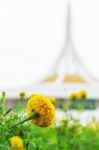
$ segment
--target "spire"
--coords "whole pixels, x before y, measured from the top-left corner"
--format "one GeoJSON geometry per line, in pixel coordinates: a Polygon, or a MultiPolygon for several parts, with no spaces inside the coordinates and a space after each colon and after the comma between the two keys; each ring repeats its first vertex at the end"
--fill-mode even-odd
{"type": "Polygon", "coordinates": [[[72,75],[75,75],[81,77],[81,78],[86,80],[87,82],[91,83],[91,80],[93,83],[93,76],[92,76],[84,65],[82,61],[80,59],[75,50],[75,49],[72,39],[71,22],[71,7],[70,3],[68,3],[67,7],[67,11],[66,28],[66,37],[64,46],[58,58],[54,64],[54,65],[51,71],[51,75],[53,76],[57,76],[56,82],[59,81],[63,81],[64,77],[70,75],[68,76],[72,75]]]}
{"type": "Polygon", "coordinates": [[[67,33],[66,31],[67,35],[67,40],[70,41],[71,39],[71,8],[70,3],[68,3],[67,10],[67,17],[66,21],[67,20],[66,25],[67,33]]]}
{"type": "MultiPolygon", "coordinates": [[[[72,39],[71,35],[72,37],[71,30],[71,7],[70,3],[68,3],[67,8],[66,22],[65,26],[66,24],[65,33],[65,40],[66,40],[62,50],[59,56],[54,64],[53,69],[52,67],[52,72],[55,74],[57,74],[57,70],[59,66],[59,64],[62,62],[60,61],[64,59],[64,55],[66,55],[66,51],[68,51],[68,48],[67,48],[69,44],[70,47],[74,45],[72,43],[72,39]]],[[[72,48],[71,49],[72,51],[72,48]]]]}

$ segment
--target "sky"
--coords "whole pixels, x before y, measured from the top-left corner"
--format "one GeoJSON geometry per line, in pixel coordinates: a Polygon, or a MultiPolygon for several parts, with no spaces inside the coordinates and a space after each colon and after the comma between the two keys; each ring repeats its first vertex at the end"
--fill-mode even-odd
{"type": "Polygon", "coordinates": [[[60,53],[65,42],[66,30],[66,23],[67,7],[68,1],[71,5],[72,13],[72,35],[74,44],[76,51],[80,58],[91,73],[94,76],[99,79],[99,19],[99,0],[73,0],[69,1],[65,0],[22,0],[12,1],[14,0],[4,0],[0,2],[0,88],[9,87],[14,87],[25,86],[31,84],[31,85],[37,81],[45,76],[49,71],[60,53]]]}

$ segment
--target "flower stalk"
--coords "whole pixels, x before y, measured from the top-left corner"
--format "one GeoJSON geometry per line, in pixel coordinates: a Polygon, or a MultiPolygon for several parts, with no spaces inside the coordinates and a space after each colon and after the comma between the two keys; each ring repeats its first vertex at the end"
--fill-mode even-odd
{"type": "Polygon", "coordinates": [[[11,127],[12,128],[17,126],[18,125],[23,124],[23,123],[33,119],[40,116],[37,114],[39,113],[33,112],[31,116],[30,116],[26,119],[18,123],[11,127]]]}
{"type": "Polygon", "coordinates": [[[4,115],[5,112],[5,108],[6,98],[6,94],[3,90],[2,95],[2,112],[4,115]]]}
{"type": "Polygon", "coordinates": [[[12,110],[12,108],[8,109],[4,114],[4,116],[5,116],[11,112],[12,110]]]}
{"type": "Polygon", "coordinates": [[[19,93],[20,99],[18,105],[18,110],[20,113],[23,109],[23,105],[24,103],[23,102],[26,96],[26,92],[25,91],[21,91],[23,92],[19,93]]]}

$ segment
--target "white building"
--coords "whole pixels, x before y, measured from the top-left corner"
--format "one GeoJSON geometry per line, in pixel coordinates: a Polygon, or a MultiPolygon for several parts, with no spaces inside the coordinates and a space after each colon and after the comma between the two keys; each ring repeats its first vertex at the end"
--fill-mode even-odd
{"type": "Polygon", "coordinates": [[[36,85],[36,87],[34,90],[35,92],[42,93],[46,94],[50,96],[54,96],[58,98],[66,98],[70,92],[78,91],[83,89],[88,91],[89,95],[89,98],[99,99],[99,84],[98,80],[93,77],[89,72],[87,68],[85,67],[80,59],[77,54],[73,43],[71,31],[71,14],[70,5],[68,5],[68,13],[66,27],[67,28],[66,33],[66,42],[62,51],[58,58],[54,64],[52,69],[47,77],[44,78],[43,82],[40,83],[36,85]]]}
{"type": "Polygon", "coordinates": [[[70,92],[73,92],[78,91],[83,89],[88,91],[89,95],[88,93],[89,98],[94,99],[99,99],[99,83],[89,72],[83,64],[76,52],[75,49],[72,38],[71,25],[71,13],[70,6],[68,6],[68,13],[66,27],[67,28],[66,33],[66,42],[62,51],[58,58],[54,64],[53,67],[50,72],[43,80],[38,83],[31,86],[27,86],[23,88],[10,89],[6,90],[8,91],[8,96],[9,98],[13,97],[17,97],[18,93],[22,90],[26,90],[26,91],[28,94],[33,93],[41,93],[50,96],[54,96],[57,98],[66,98],[70,92]]]}

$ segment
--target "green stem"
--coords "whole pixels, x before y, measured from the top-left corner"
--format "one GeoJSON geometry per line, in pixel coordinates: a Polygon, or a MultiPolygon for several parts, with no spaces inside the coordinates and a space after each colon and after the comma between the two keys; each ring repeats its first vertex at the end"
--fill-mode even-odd
{"type": "Polygon", "coordinates": [[[6,96],[2,96],[2,103],[3,115],[5,111],[5,108],[6,96]]]}
{"type": "Polygon", "coordinates": [[[5,116],[12,111],[12,108],[8,109],[4,114],[4,116],[5,116]]]}
{"type": "Polygon", "coordinates": [[[35,112],[33,112],[31,116],[30,116],[26,119],[18,123],[11,127],[12,128],[23,123],[33,119],[34,118],[38,117],[38,114],[35,112]]]}

